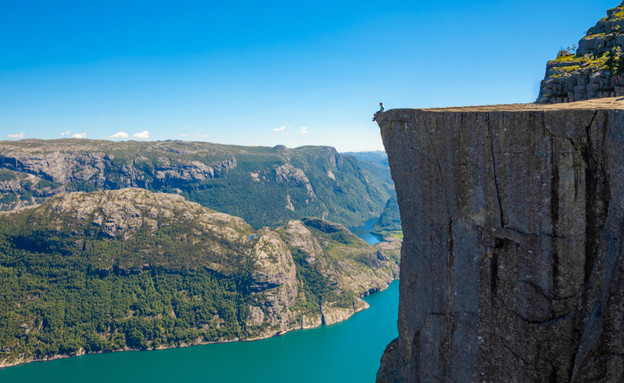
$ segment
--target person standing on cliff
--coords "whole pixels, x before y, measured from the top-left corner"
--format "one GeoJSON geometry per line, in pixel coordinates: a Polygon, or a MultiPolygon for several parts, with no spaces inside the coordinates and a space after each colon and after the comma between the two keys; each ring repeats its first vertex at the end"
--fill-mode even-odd
{"type": "Polygon", "coordinates": [[[384,110],[385,110],[382,102],[379,103],[380,107],[380,110],[377,112],[375,114],[372,120],[372,121],[376,121],[376,118],[378,114],[384,112],[384,110]]]}

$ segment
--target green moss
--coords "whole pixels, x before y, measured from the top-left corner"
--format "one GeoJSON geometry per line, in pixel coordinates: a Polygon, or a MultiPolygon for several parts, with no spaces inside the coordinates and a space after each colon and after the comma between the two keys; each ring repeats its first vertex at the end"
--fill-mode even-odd
{"type": "Polygon", "coordinates": [[[568,66],[557,68],[560,70],[567,72],[572,72],[580,69],[582,67],[579,65],[571,65],[573,66],[568,66]]]}
{"type": "Polygon", "coordinates": [[[589,35],[588,35],[582,39],[584,40],[591,39],[589,38],[603,37],[607,35],[607,33],[603,33],[605,32],[601,33],[596,33],[589,35]]]}
{"type": "Polygon", "coordinates": [[[554,60],[552,60],[552,61],[560,63],[561,62],[572,62],[577,61],[580,59],[574,55],[560,55],[554,60]]]}
{"type": "Polygon", "coordinates": [[[622,19],[624,19],[624,6],[619,6],[609,10],[609,12],[613,12],[611,15],[605,18],[601,19],[601,21],[606,21],[604,20],[612,21],[622,19]]]}
{"type": "Polygon", "coordinates": [[[550,68],[548,75],[548,77],[555,78],[565,77],[581,70],[589,70],[594,71],[605,70],[609,70],[607,64],[610,54],[608,52],[599,57],[589,55],[581,56],[563,56],[549,62],[550,68]]]}

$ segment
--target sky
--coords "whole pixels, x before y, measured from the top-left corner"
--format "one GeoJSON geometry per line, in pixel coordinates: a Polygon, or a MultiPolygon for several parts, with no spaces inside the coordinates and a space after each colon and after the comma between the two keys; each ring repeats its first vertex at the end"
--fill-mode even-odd
{"type": "Polygon", "coordinates": [[[341,151],[384,150],[377,125],[370,120],[382,100],[388,109],[534,102],[548,60],[555,58],[559,49],[575,44],[609,9],[619,5],[620,0],[382,1],[270,1],[171,1],[149,0],[124,1],[0,0],[0,139],[51,138],[77,138],[123,140],[188,140],[240,145],[286,146],[329,145],[341,151]]]}

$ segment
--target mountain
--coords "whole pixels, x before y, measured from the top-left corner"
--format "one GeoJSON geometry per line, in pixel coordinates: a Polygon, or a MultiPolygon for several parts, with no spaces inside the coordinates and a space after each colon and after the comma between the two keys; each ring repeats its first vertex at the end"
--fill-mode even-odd
{"type": "Polygon", "coordinates": [[[372,231],[375,234],[385,236],[392,235],[396,235],[400,236],[399,232],[402,230],[401,225],[399,209],[396,198],[395,187],[391,175],[387,154],[382,151],[370,151],[366,152],[347,152],[342,154],[346,156],[351,156],[355,158],[359,161],[361,167],[377,178],[386,189],[390,196],[380,216],[374,225],[372,231]]]}
{"type": "Polygon", "coordinates": [[[363,161],[367,162],[374,163],[388,169],[389,170],[388,158],[385,151],[365,151],[361,152],[344,152],[340,154],[351,156],[363,161]]]}
{"type": "Polygon", "coordinates": [[[295,329],[314,327],[343,320],[368,306],[360,297],[385,288],[398,274],[398,244],[383,243],[374,247],[364,242],[340,225],[316,218],[289,221],[284,227],[255,229],[240,218],[213,211],[173,193],[154,193],[143,189],[125,188],[109,191],[58,193],[39,206],[0,214],[0,366],[92,352],[159,348],[220,341],[251,339],[270,336],[295,329]]]}
{"type": "Polygon", "coordinates": [[[388,201],[381,215],[374,225],[371,231],[374,234],[380,235],[384,237],[391,236],[400,236],[402,230],[399,207],[396,197],[391,197],[388,201]]]}
{"type": "Polygon", "coordinates": [[[622,382],[624,375],[624,169],[624,103],[615,97],[555,105],[523,104],[437,109],[398,109],[377,116],[395,182],[404,233],[401,261],[398,337],[386,348],[377,377],[377,382],[622,382]]]}
{"type": "Polygon", "coordinates": [[[368,219],[379,217],[392,190],[387,178],[380,179],[355,158],[341,155],[332,147],[303,147],[294,149],[278,146],[272,148],[231,146],[199,142],[165,141],[153,142],[119,142],[77,139],[0,141],[0,209],[9,210],[40,203],[61,192],[107,190],[136,187],[154,191],[180,194],[189,200],[218,211],[242,217],[254,227],[275,226],[306,217],[319,217],[350,226],[358,226],[368,219]]]}
{"type": "Polygon", "coordinates": [[[598,21],[595,26],[589,28],[585,35],[579,42],[575,53],[561,49],[556,59],[548,62],[545,77],[542,82],[537,102],[542,103],[549,103],[570,102],[605,97],[624,96],[624,1],[621,5],[607,11],[607,16],[598,21]]]}

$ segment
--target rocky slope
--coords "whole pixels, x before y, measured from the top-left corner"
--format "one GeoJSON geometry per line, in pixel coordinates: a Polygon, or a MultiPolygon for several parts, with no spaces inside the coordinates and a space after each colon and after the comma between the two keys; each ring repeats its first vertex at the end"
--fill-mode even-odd
{"type": "Polygon", "coordinates": [[[90,352],[159,348],[218,341],[267,337],[295,329],[336,323],[367,307],[361,297],[384,288],[398,275],[398,247],[369,246],[340,225],[319,219],[292,220],[282,227],[256,230],[242,219],[208,209],[175,194],[155,193],[142,189],[129,188],[112,191],[61,193],[38,207],[0,214],[0,366],[90,352]]]}
{"type": "Polygon", "coordinates": [[[580,40],[576,52],[571,52],[564,50],[559,53],[556,59],[548,62],[545,77],[542,82],[537,103],[550,103],[571,102],[603,97],[624,96],[624,58],[622,50],[624,46],[624,2],[619,6],[607,11],[607,17],[603,18],[593,27],[588,30],[585,37],[580,40]]]}
{"type": "Polygon", "coordinates": [[[308,216],[324,218],[350,226],[356,226],[365,220],[379,216],[392,190],[392,185],[363,169],[355,158],[338,154],[335,149],[328,147],[303,147],[294,149],[278,146],[273,148],[229,146],[198,142],[166,141],[158,142],[117,142],[97,140],[64,139],[58,140],[0,141],[0,210],[9,210],[40,203],[60,192],[107,190],[135,187],[161,192],[176,193],[215,210],[242,217],[254,227],[275,226],[308,216]]]}
{"type": "Polygon", "coordinates": [[[426,110],[390,110],[377,118],[395,181],[404,235],[400,276],[399,337],[386,348],[376,381],[382,382],[621,382],[624,375],[624,122],[624,101],[607,98],[574,103],[551,105],[507,105],[426,110]]]}

